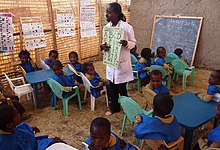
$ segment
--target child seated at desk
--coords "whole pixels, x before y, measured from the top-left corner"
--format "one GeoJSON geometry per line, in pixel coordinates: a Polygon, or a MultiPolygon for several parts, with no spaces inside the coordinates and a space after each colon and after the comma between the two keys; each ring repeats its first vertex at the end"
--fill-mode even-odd
{"type": "Polygon", "coordinates": [[[212,100],[219,102],[220,100],[220,70],[216,70],[212,71],[211,75],[210,75],[208,83],[209,83],[207,91],[207,94],[204,95],[204,94],[197,93],[198,95],[203,101],[208,102],[212,100]]]}
{"type": "Polygon", "coordinates": [[[0,149],[3,150],[43,150],[50,146],[51,145],[57,142],[61,142],[63,141],[59,138],[48,138],[47,136],[43,136],[35,137],[34,131],[36,133],[41,131],[36,127],[32,127],[26,123],[24,121],[22,124],[20,116],[16,110],[11,106],[7,104],[1,104],[0,107],[0,149]]]}
{"type": "MultiPolygon", "coordinates": [[[[56,60],[51,63],[51,68],[54,72],[55,73],[52,78],[53,79],[55,80],[63,86],[66,91],[70,91],[64,93],[64,98],[66,95],[66,97],[70,95],[74,91],[73,86],[74,88],[74,80],[72,76],[68,76],[64,71],[63,73],[62,67],[63,69],[62,63],[58,60],[56,60]]],[[[55,96],[56,95],[52,94],[51,106],[54,107],[54,100],[55,96]]]]}
{"type": "Polygon", "coordinates": [[[112,132],[111,131],[111,124],[108,119],[100,117],[98,117],[93,120],[90,126],[90,135],[86,141],[84,142],[90,146],[87,147],[91,150],[135,150],[138,149],[134,146],[130,144],[127,144],[124,140],[120,139],[117,135],[112,132]]]}
{"type": "Polygon", "coordinates": [[[181,132],[179,124],[175,116],[171,115],[170,112],[172,111],[174,104],[173,99],[166,93],[160,93],[154,97],[153,103],[154,117],[149,117],[142,114],[136,116],[135,124],[136,124],[134,129],[135,135],[138,139],[159,140],[163,140],[166,142],[171,142],[175,141],[181,136],[181,132]]]}
{"type": "Polygon", "coordinates": [[[134,68],[135,71],[138,71],[139,76],[141,79],[141,86],[144,86],[150,82],[150,78],[147,72],[149,66],[150,68],[151,64],[151,59],[150,59],[152,55],[151,54],[151,49],[149,48],[143,48],[141,52],[141,57],[137,63],[134,68]]]}
{"type": "Polygon", "coordinates": [[[20,66],[24,69],[25,73],[34,72],[32,71],[37,71],[38,69],[37,65],[33,62],[30,56],[30,54],[27,50],[23,50],[19,53],[19,57],[21,61],[21,62],[20,66]]]}
{"type": "Polygon", "coordinates": [[[79,58],[78,59],[78,54],[74,51],[73,51],[69,53],[69,58],[70,62],[69,60],[68,64],[72,65],[72,66],[76,71],[81,72],[82,72],[82,64],[78,62],[79,58]]]}
{"type": "Polygon", "coordinates": [[[52,62],[58,59],[58,52],[55,50],[51,50],[49,53],[49,59],[48,57],[45,61],[45,64],[49,66],[50,67],[52,66],[50,66],[52,62]]]}
{"type": "Polygon", "coordinates": [[[153,65],[158,65],[163,66],[169,73],[170,71],[172,68],[166,63],[164,59],[166,56],[166,49],[163,47],[158,47],[157,50],[157,57],[155,59],[155,63],[154,61],[153,65]]]}

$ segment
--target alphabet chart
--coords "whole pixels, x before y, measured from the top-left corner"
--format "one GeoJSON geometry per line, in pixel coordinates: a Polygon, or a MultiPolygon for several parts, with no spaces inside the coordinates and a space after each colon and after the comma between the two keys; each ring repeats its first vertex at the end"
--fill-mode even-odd
{"type": "Polygon", "coordinates": [[[13,37],[12,20],[12,14],[10,13],[0,13],[0,52],[6,52],[13,51],[14,40],[13,37]]]}
{"type": "Polygon", "coordinates": [[[106,46],[110,46],[110,47],[109,51],[104,52],[104,54],[103,63],[112,67],[117,68],[119,64],[120,58],[120,53],[122,44],[119,42],[124,39],[124,30],[122,28],[112,27],[104,27],[103,32],[104,30],[104,42],[108,45],[106,46]]]}
{"type": "Polygon", "coordinates": [[[75,34],[75,28],[74,17],[73,10],[70,8],[59,8],[56,10],[57,22],[57,27],[58,35],[59,37],[70,36],[74,36],[75,34]]]}
{"type": "Polygon", "coordinates": [[[27,50],[31,49],[38,48],[46,47],[46,43],[45,36],[43,29],[43,25],[40,17],[23,17],[21,18],[20,18],[22,29],[23,34],[25,42],[25,45],[27,50]]]}

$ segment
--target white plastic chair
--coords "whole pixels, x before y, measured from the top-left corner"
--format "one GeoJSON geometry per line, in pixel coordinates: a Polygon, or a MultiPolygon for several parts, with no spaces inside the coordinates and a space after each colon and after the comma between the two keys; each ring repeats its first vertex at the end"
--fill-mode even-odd
{"type": "Polygon", "coordinates": [[[46,70],[49,69],[51,68],[47,65],[47,63],[46,65],[44,61],[40,59],[40,63],[42,68],[46,70]]]}
{"type": "Polygon", "coordinates": [[[88,146],[90,145],[86,144],[88,143],[82,142],[82,144],[85,148],[85,150],[89,150],[88,146]]]}
{"type": "Polygon", "coordinates": [[[71,71],[76,75],[80,77],[82,76],[71,66],[73,65],[67,64],[70,71],[71,71]]]}
{"type": "Polygon", "coordinates": [[[27,95],[27,99],[29,99],[29,95],[27,94],[32,93],[33,97],[34,105],[36,106],[35,96],[34,95],[33,91],[34,91],[30,84],[25,84],[24,78],[22,77],[15,78],[11,79],[4,73],[5,76],[10,86],[10,87],[15,94],[15,95],[19,97],[19,98],[24,95],[27,95]],[[12,81],[16,81],[17,80],[21,80],[23,84],[21,85],[15,86],[12,81]]]}
{"type": "MultiPolygon", "coordinates": [[[[89,89],[94,88],[96,87],[92,86],[92,85],[85,75],[83,73],[79,72],[83,81],[83,85],[84,85],[86,89],[85,88],[84,100],[86,100],[87,91],[89,91],[89,93],[91,93],[91,90],[89,89]]],[[[94,111],[95,107],[95,97],[90,94],[91,103],[91,110],[94,111]]],[[[106,86],[103,86],[103,88],[105,92],[105,97],[107,106],[108,108],[108,98],[107,93],[106,86]]]]}
{"type": "Polygon", "coordinates": [[[62,143],[56,143],[54,144],[53,144],[47,148],[45,149],[48,150],[79,150],[75,148],[66,144],[62,143]]]}

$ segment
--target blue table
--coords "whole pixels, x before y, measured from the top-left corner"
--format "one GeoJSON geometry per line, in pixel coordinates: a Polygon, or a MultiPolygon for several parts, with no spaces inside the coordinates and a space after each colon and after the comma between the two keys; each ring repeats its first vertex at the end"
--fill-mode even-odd
{"type": "MultiPolygon", "coordinates": [[[[36,101],[36,107],[39,108],[40,106],[40,100],[39,95],[38,88],[37,84],[42,83],[46,83],[46,81],[47,79],[52,77],[54,74],[53,70],[51,69],[47,69],[49,70],[41,70],[28,73],[26,73],[26,80],[31,84],[34,89],[34,94],[36,101]]],[[[68,75],[72,75],[73,74],[69,69],[65,68],[63,68],[63,71],[67,73],[68,75]]]]}
{"type": "Polygon", "coordinates": [[[214,109],[217,105],[217,103],[213,101],[212,101],[208,103],[204,102],[193,93],[189,92],[187,92],[173,97],[174,103],[174,107],[171,113],[172,114],[175,116],[182,127],[185,128],[184,146],[184,150],[190,150],[190,145],[191,147],[193,133],[194,129],[195,129],[201,126],[207,122],[215,116],[215,112],[214,109]]]}

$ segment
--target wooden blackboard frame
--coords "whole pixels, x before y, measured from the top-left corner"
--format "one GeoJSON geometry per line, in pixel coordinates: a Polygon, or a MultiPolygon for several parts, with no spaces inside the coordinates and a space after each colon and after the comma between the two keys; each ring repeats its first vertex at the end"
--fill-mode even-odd
{"type": "Polygon", "coordinates": [[[170,16],[160,15],[156,15],[154,16],[154,20],[153,24],[151,37],[150,44],[150,48],[152,48],[154,34],[155,24],[157,18],[176,18],[191,19],[196,19],[200,20],[200,23],[197,36],[194,49],[191,63],[190,65],[192,66],[193,65],[196,52],[197,47],[200,34],[203,21],[204,17],[198,17],[182,16],[170,16]]]}

